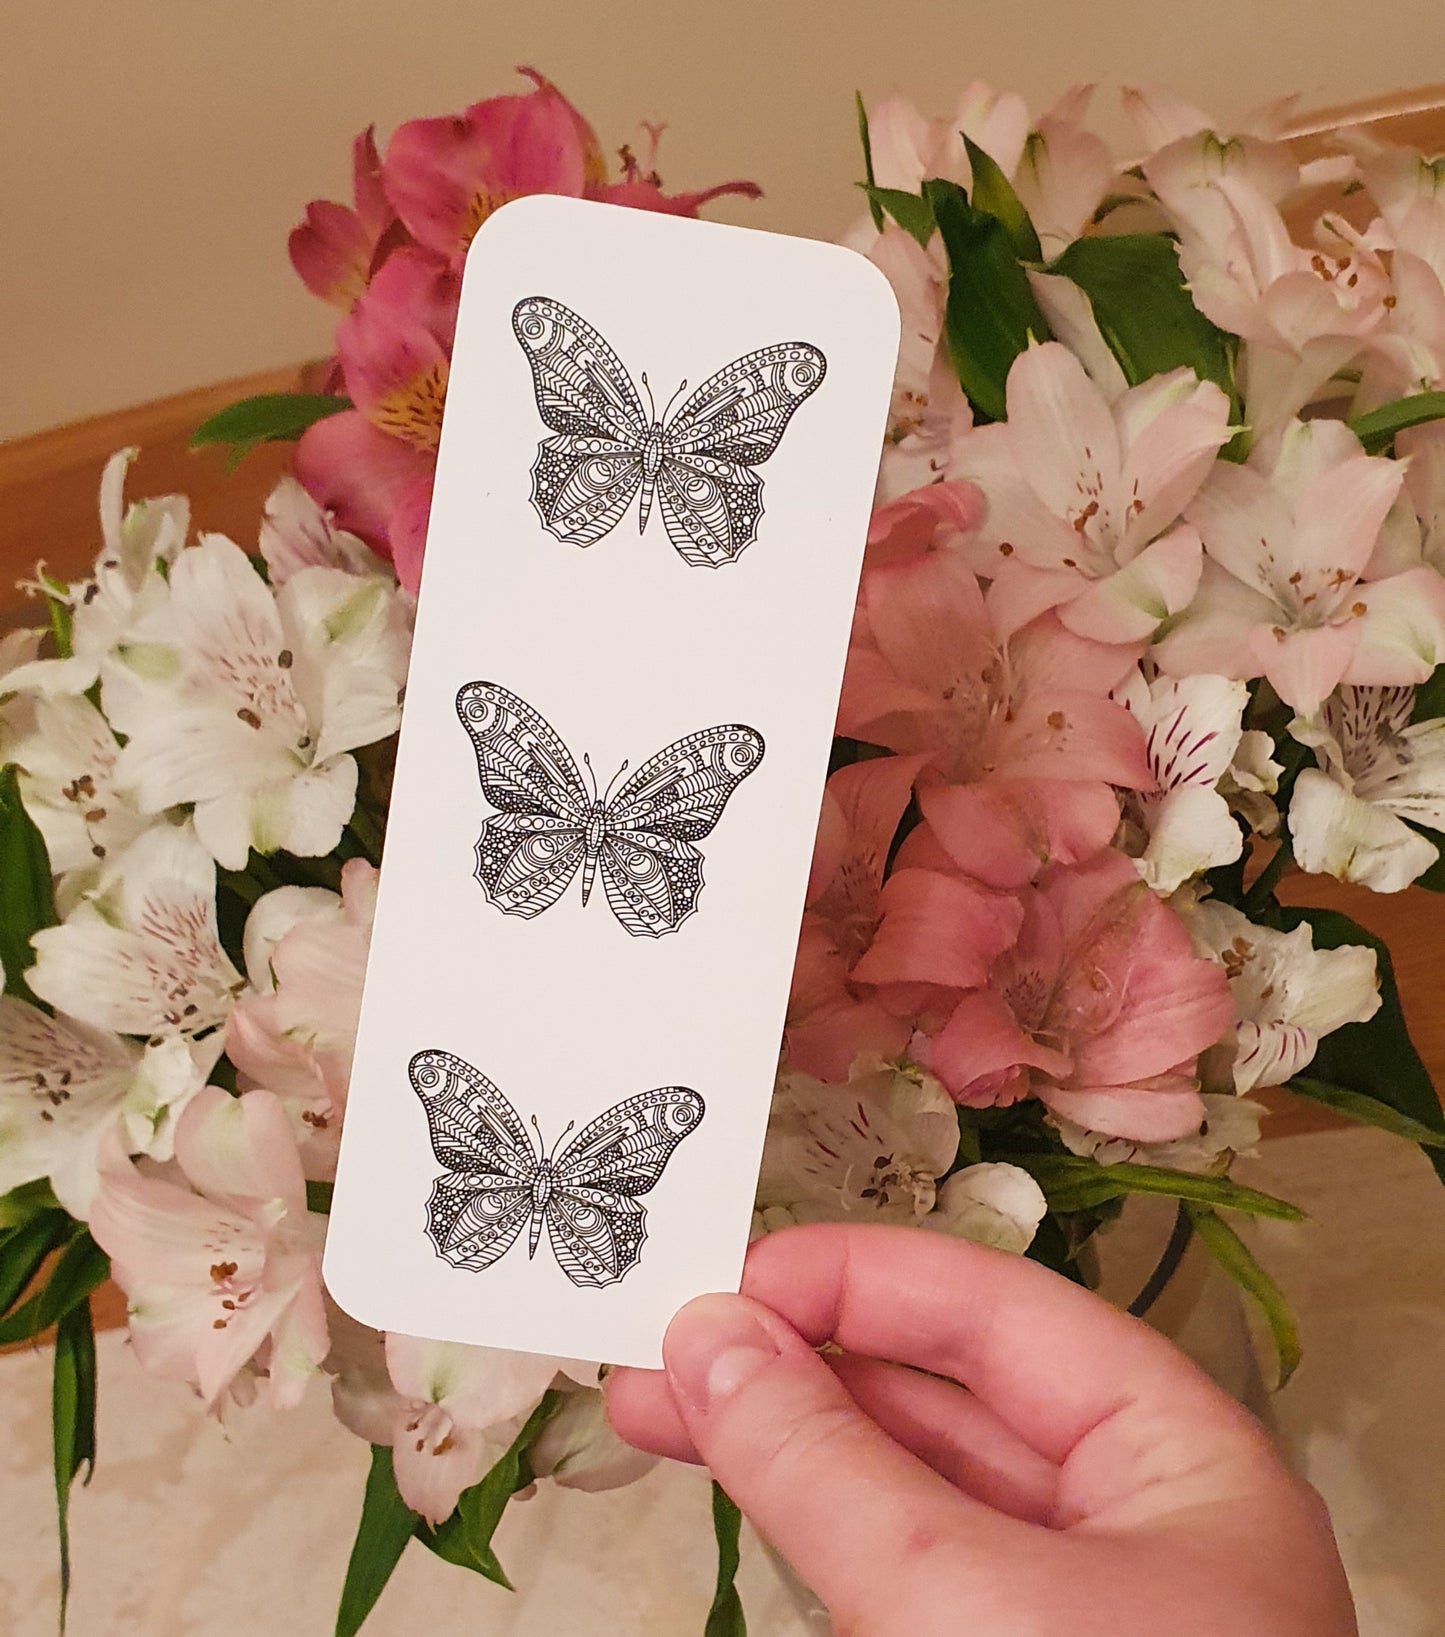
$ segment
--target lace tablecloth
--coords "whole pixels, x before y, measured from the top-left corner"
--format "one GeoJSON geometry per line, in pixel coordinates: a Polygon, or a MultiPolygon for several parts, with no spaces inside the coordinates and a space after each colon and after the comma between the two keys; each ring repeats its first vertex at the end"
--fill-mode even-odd
{"type": "MultiPolygon", "coordinates": [[[[1440,1637],[1445,1606],[1445,1418],[1441,1418],[1440,1365],[1445,1356],[1445,1193],[1416,1154],[1372,1132],[1347,1132],[1278,1140],[1245,1179],[1299,1201],[1315,1219],[1308,1226],[1260,1225],[1252,1237],[1295,1302],[1305,1332],[1306,1363],[1275,1407],[1277,1426],[1294,1460],[1328,1497],[1360,1609],[1362,1637],[1440,1637]]],[[[72,1505],[74,1569],[70,1637],[323,1637],[331,1631],[368,1461],[367,1449],[333,1423],[321,1391],[290,1415],[242,1414],[227,1431],[201,1418],[190,1395],[143,1378],[118,1334],[100,1338],[100,1471],[72,1505]]],[[[665,1466],[629,1491],[593,1497],[551,1489],[509,1511],[496,1542],[516,1595],[410,1547],[366,1629],[366,1637],[700,1637],[714,1572],[706,1484],[692,1471],[665,1466]]],[[[49,1355],[0,1357],[0,1629],[9,1637],[54,1637],[55,1553],[49,1447],[49,1355]]],[[[741,1586],[754,1637],[801,1637],[810,1630],[761,1549],[746,1542],[741,1586]]]]}

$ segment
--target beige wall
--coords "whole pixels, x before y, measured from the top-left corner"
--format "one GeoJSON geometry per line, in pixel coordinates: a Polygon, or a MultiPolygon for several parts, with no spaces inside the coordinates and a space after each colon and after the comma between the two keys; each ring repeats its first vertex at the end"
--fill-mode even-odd
{"type": "Polygon", "coordinates": [[[331,0],[0,0],[0,439],[323,350],[329,313],[300,289],[285,258],[285,236],[308,197],[344,192],[350,135],[371,120],[385,132],[400,121],[515,87],[511,66],[531,61],[549,73],[593,121],[609,148],[632,136],[639,117],[669,121],[663,175],[675,187],[751,175],[768,191],[756,207],[730,201],[718,214],[772,228],[829,236],[857,209],[849,184],[859,171],[850,101],[855,85],[872,101],[896,89],[942,113],[960,82],[977,75],[1022,91],[1037,108],[1074,80],[1160,81],[1224,114],[1294,88],[1316,106],[1445,78],[1445,40],[1434,0],[1087,0],[1004,0],[966,5],[950,0],[707,0],[331,0]]]}

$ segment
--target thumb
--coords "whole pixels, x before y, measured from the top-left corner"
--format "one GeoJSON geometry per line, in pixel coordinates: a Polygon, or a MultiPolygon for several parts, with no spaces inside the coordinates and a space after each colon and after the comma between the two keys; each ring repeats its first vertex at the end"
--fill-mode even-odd
{"type": "Polygon", "coordinates": [[[879,1630],[878,1615],[896,1602],[898,1585],[909,1585],[928,1602],[928,1581],[956,1580],[971,1565],[1017,1545],[1020,1525],[961,1493],[868,1420],[821,1358],[785,1321],[760,1304],[736,1295],[707,1295],[691,1302],[675,1316],[664,1340],[664,1367],[676,1407],[703,1461],[753,1524],[789,1561],[846,1629],[879,1630]],[[885,1577],[874,1572],[879,1563],[890,1566],[885,1577]]]}

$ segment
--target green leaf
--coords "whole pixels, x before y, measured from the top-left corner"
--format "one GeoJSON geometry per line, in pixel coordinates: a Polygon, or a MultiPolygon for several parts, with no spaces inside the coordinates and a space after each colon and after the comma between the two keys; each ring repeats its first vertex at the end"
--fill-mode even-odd
{"type": "Polygon", "coordinates": [[[718,1556],[718,1572],[715,1592],[704,1629],[704,1637],[746,1637],[746,1620],[735,1582],[739,1565],[740,1511],[715,1480],[712,1484],[712,1516],[718,1556]]]}
{"type": "Polygon", "coordinates": [[[89,1300],[90,1296],[110,1274],[109,1257],[83,1229],[66,1246],[57,1260],[49,1278],[40,1290],[0,1320],[0,1347],[32,1339],[89,1300]]]}
{"type": "Polygon", "coordinates": [[[68,658],[73,655],[73,615],[68,596],[68,587],[38,568],[36,579],[45,591],[52,636],[57,657],[68,658]]]}
{"type": "MultiPolygon", "coordinates": [[[[1329,949],[1359,943],[1375,950],[1383,1004],[1367,1022],[1346,1025],[1324,1036],[1309,1067],[1311,1079],[1357,1093],[1444,1135],[1445,1114],[1430,1076],[1410,1038],[1402,1010],[1388,945],[1349,918],[1333,910],[1278,907],[1270,919],[1286,932],[1304,923],[1312,928],[1315,948],[1329,949]]],[[[1438,1175],[1445,1181],[1445,1151],[1427,1150],[1438,1175]]]]}
{"type": "Polygon", "coordinates": [[[1153,1194],[1217,1206],[1253,1215],[1291,1221],[1305,1221],[1305,1214],[1289,1203],[1218,1176],[1209,1176],[1132,1163],[1102,1165],[1086,1157],[1052,1154],[1023,1154],[1003,1157],[1029,1171],[1045,1194],[1050,1210],[1065,1213],[1095,1208],[1109,1200],[1132,1194],[1153,1194]]]}
{"type": "Polygon", "coordinates": [[[1003,224],[1016,254],[1022,261],[1037,262],[1042,259],[1042,251],[1036,230],[1008,178],[993,158],[966,135],[962,134],[972,173],[971,203],[975,209],[991,214],[1003,224]]]}
{"type": "Polygon", "coordinates": [[[1067,276],[1087,294],[1101,332],[1131,385],[1180,367],[1191,367],[1201,380],[1214,380],[1230,398],[1233,415],[1238,416],[1230,340],[1196,308],[1182,277],[1175,244],[1162,234],[1132,234],[1076,240],[1053,263],[1049,271],[1067,276]]]}
{"type": "Polygon", "coordinates": [[[343,396],[327,394],[275,393],[250,397],[224,408],[197,427],[190,437],[191,449],[219,444],[231,446],[231,464],[233,468],[251,449],[264,442],[297,440],[311,424],[352,408],[351,400],[343,396]]]}
{"type": "Polygon", "coordinates": [[[70,1579],[68,1508],[72,1485],[82,1466],[87,1467],[87,1483],[95,1461],[96,1360],[92,1317],[88,1301],[65,1313],[58,1326],[54,1349],[52,1399],[53,1458],[57,1511],[60,1579],[59,1624],[62,1635],[65,1629],[70,1579]]]}
{"type": "Polygon", "coordinates": [[[1260,1265],[1233,1229],[1210,1208],[1187,1201],[1186,1206],[1194,1230],[1219,1265],[1259,1306],[1269,1326],[1278,1355],[1279,1369],[1276,1388],[1283,1388],[1299,1364],[1302,1354],[1297,1324],[1279,1287],[1260,1265]]]}
{"type": "Polygon", "coordinates": [[[507,1451],[477,1484],[462,1492],[455,1512],[434,1529],[419,1521],[414,1532],[424,1545],[446,1560],[480,1573],[487,1579],[511,1590],[511,1585],[491,1546],[492,1538],[511,1497],[534,1480],[527,1452],[560,1406],[561,1394],[548,1390],[507,1451]]]}
{"type": "Polygon", "coordinates": [[[0,1314],[8,1314],[29,1286],[48,1255],[62,1244],[72,1229],[71,1219],[59,1208],[32,1215],[0,1235],[0,1314]]]}
{"type": "Polygon", "coordinates": [[[1433,391],[1418,394],[1389,403],[1356,418],[1348,424],[1369,454],[1387,453],[1392,449],[1396,433],[1401,430],[1445,417],[1445,391],[1433,391]]]}
{"type": "Polygon", "coordinates": [[[0,961],[4,967],[5,993],[38,1005],[23,976],[36,959],[29,940],[34,933],[56,923],[51,871],[45,842],[21,802],[15,766],[0,768],[0,961]]]}
{"type": "Polygon", "coordinates": [[[31,1220],[43,1212],[61,1210],[48,1179],[40,1178],[20,1185],[0,1197],[0,1234],[31,1220]]]}
{"type": "Polygon", "coordinates": [[[1358,1122],[1371,1125],[1426,1148],[1445,1148],[1445,1135],[1367,1095],[1306,1076],[1297,1076],[1286,1083],[1286,1089],[1301,1097],[1321,1104],[1358,1122]]]}
{"type": "Polygon", "coordinates": [[[926,248],[936,228],[932,206],[925,197],[902,190],[865,185],[871,208],[880,213],[879,230],[882,230],[881,212],[885,211],[901,227],[926,248]]]}
{"type": "Polygon", "coordinates": [[[876,231],[882,232],[883,222],[881,207],[871,194],[875,181],[871,147],[871,137],[867,113],[860,90],[855,90],[855,109],[865,171],[865,190],[869,192],[870,211],[876,231]]]}
{"type": "Polygon", "coordinates": [[[402,1499],[396,1485],[390,1447],[373,1446],[372,1463],[366,1485],[361,1515],[348,1566],[335,1627],[336,1637],[355,1637],[380,1596],[419,1520],[402,1499]]]}
{"type": "Polygon", "coordinates": [[[307,1207],[309,1212],[326,1215],[331,1211],[334,1186],[332,1182],[307,1180],[306,1185],[307,1207]]]}
{"type": "Polygon", "coordinates": [[[931,207],[948,254],[951,273],[944,322],[950,353],[961,383],[976,410],[995,421],[1006,417],[1006,382],[1013,360],[1033,341],[1047,340],[1050,333],[1032,294],[1027,277],[1001,220],[972,206],[961,188],[948,181],[931,180],[924,183],[924,195],[931,207]]]}

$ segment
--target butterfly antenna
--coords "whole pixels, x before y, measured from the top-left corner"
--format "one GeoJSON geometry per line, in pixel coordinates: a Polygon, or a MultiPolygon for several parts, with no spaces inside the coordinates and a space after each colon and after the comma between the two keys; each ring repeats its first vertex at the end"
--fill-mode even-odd
{"type": "Polygon", "coordinates": [[[566,1127],[559,1136],[547,1157],[549,1161],[554,1158],[562,1143],[575,1127],[575,1121],[569,1121],[566,1127]]]}
{"type": "Polygon", "coordinates": [[[539,1154],[545,1157],[546,1153],[545,1144],[537,1118],[534,1113],[530,1118],[530,1123],[536,1134],[538,1146],[539,1154]]]}
{"type": "Polygon", "coordinates": [[[598,796],[596,778],[590,759],[590,753],[584,753],[583,760],[591,785],[593,802],[597,802],[598,796]]]}
{"type": "Polygon", "coordinates": [[[647,374],[643,372],[640,378],[649,402],[649,412],[653,422],[657,421],[656,409],[647,374]]]}
{"type": "Polygon", "coordinates": [[[688,382],[685,378],[680,383],[664,410],[662,420],[666,422],[674,404],[688,386],[688,382]]]}
{"type": "Polygon", "coordinates": [[[630,765],[630,760],[625,759],[610,782],[602,799],[604,807],[610,799],[613,789],[617,782],[628,769],[630,765]]]}

